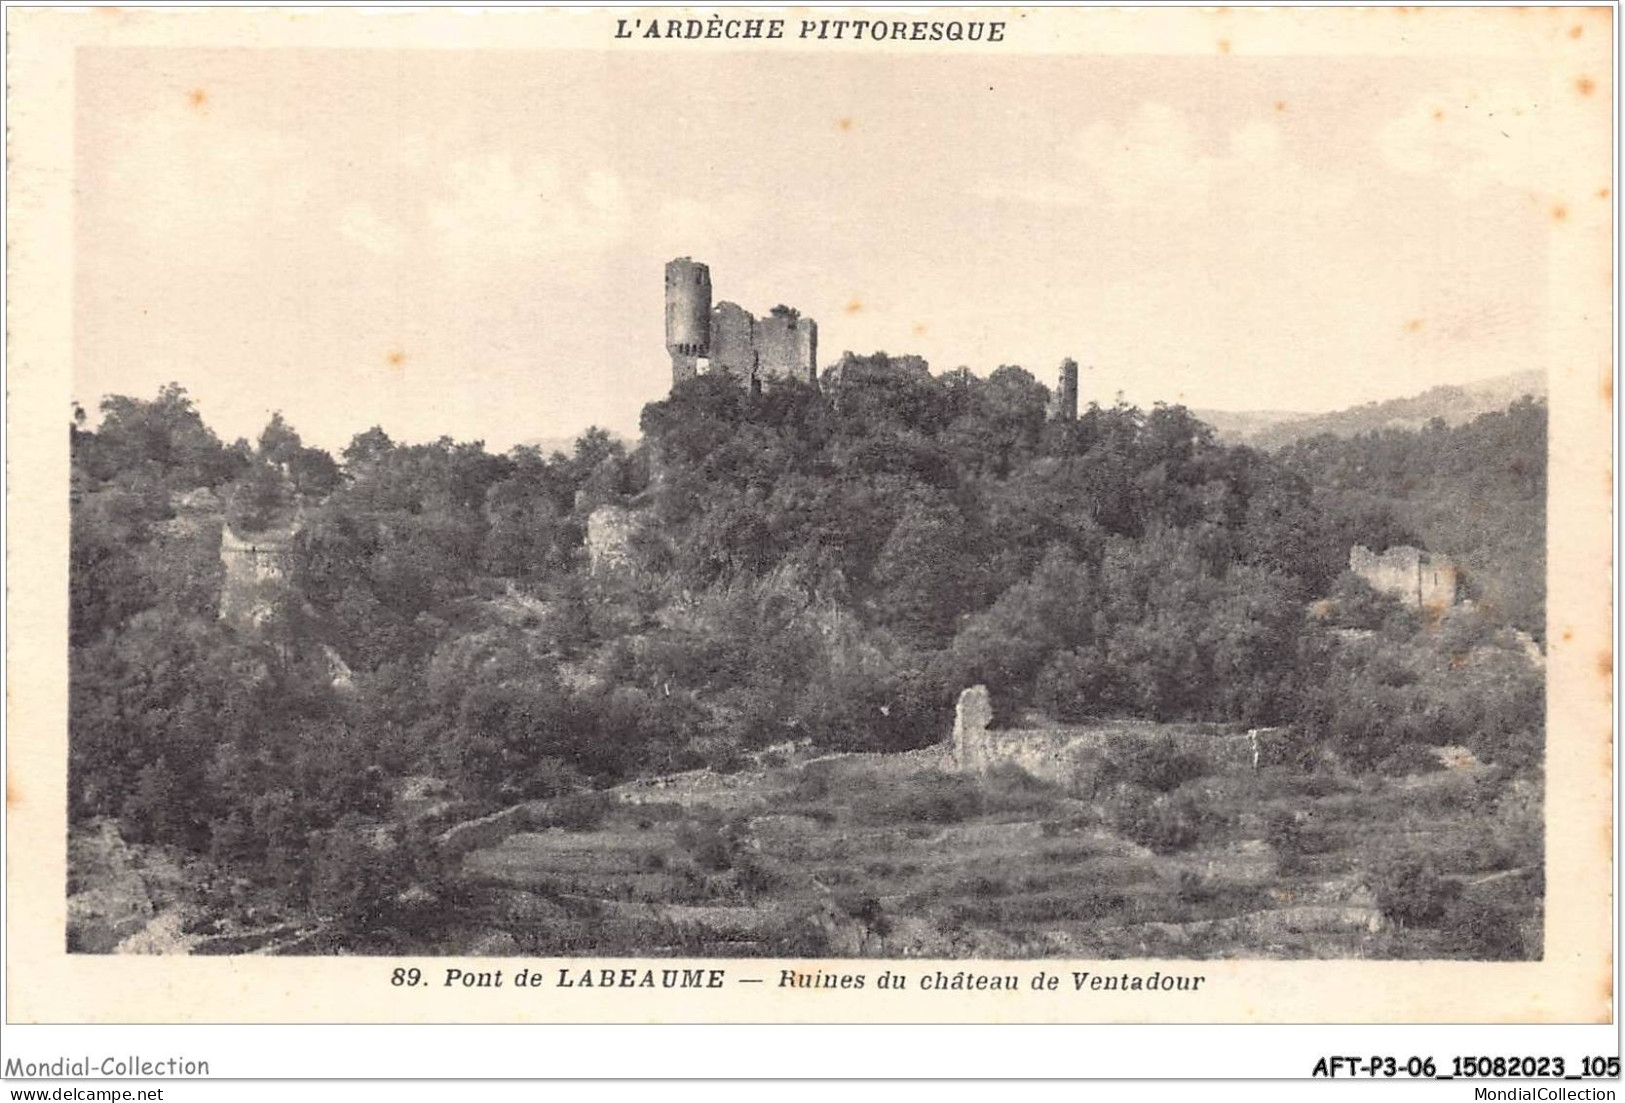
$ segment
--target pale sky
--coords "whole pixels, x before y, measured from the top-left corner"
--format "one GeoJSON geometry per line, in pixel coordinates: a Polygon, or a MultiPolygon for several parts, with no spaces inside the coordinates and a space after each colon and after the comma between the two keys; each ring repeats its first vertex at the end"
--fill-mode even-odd
{"type": "Polygon", "coordinates": [[[336,449],[376,422],[398,440],[481,439],[498,451],[524,439],[569,436],[592,423],[634,435],[641,406],[670,387],[662,330],[662,265],[684,254],[710,263],[716,300],[733,299],[759,315],[783,301],[819,321],[821,368],[847,350],[921,353],[937,371],[1021,364],[1049,384],[1063,356],[1084,363],[1083,399],[1181,402],[1200,408],[1325,410],[1518,371],[1545,368],[1546,257],[1553,199],[1540,189],[1541,79],[1508,64],[1215,57],[942,57],[938,56],[292,49],[288,50],[82,50],[78,73],[74,395],[89,407],[109,392],[151,397],[165,380],[180,380],[222,437],[253,436],[277,408],[313,443],[336,449]]]}

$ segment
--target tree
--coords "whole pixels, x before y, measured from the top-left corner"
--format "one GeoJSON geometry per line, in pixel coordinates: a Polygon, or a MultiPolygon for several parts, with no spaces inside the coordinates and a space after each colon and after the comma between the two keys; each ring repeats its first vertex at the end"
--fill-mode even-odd
{"type": "Polygon", "coordinates": [[[257,455],[259,460],[283,473],[292,489],[302,498],[318,500],[335,490],[340,478],[340,467],[326,451],[304,446],[300,435],[277,410],[259,436],[257,455]]]}
{"type": "Polygon", "coordinates": [[[1095,641],[1097,586],[1093,571],[1063,548],[1052,547],[1030,578],[1010,588],[987,609],[971,615],[959,629],[952,643],[951,662],[959,685],[987,684],[997,713],[1007,717],[1017,704],[1029,699],[1034,680],[1052,653],[1089,645],[1095,641]]]}
{"type": "Polygon", "coordinates": [[[310,890],[311,907],[321,916],[338,922],[352,937],[367,943],[387,942],[393,938],[400,911],[399,896],[406,887],[410,861],[395,840],[382,835],[377,826],[357,815],[348,815],[326,833],[316,850],[310,890]]]}
{"type": "Polygon", "coordinates": [[[257,455],[269,465],[290,465],[303,450],[303,442],[299,434],[285,419],[279,409],[273,412],[271,418],[258,437],[257,455]]]}
{"type": "Polygon", "coordinates": [[[950,637],[959,615],[969,608],[977,593],[976,564],[970,560],[965,518],[951,502],[941,498],[910,499],[878,556],[874,579],[879,591],[880,617],[910,639],[923,644],[940,644],[950,637]]]}
{"type": "Polygon", "coordinates": [[[240,535],[247,536],[285,527],[292,521],[294,493],[291,483],[276,467],[260,458],[237,481],[229,493],[226,511],[226,523],[240,535]]]}
{"type": "Polygon", "coordinates": [[[131,838],[141,842],[175,843],[183,841],[185,818],[179,787],[167,760],[162,756],[142,768],[137,776],[135,788],[125,803],[122,818],[131,838]]]}
{"type": "Polygon", "coordinates": [[[351,442],[342,452],[343,462],[352,472],[378,462],[387,456],[394,447],[393,441],[381,427],[376,425],[371,428],[354,436],[351,442]]]}
{"type": "Polygon", "coordinates": [[[992,371],[983,385],[970,390],[968,407],[946,430],[945,443],[965,470],[1002,479],[1037,453],[1046,421],[1049,397],[1047,389],[1029,373],[1018,367],[1006,365],[992,371]]]}
{"type": "Polygon", "coordinates": [[[175,382],[162,387],[156,400],[147,401],[118,395],[107,396],[101,403],[102,422],[94,434],[76,431],[76,451],[88,474],[103,482],[146,469],[169,490],[183,490],[219,484],[231,476],[238,463],[203,422],[185,389],[175,382]]]}

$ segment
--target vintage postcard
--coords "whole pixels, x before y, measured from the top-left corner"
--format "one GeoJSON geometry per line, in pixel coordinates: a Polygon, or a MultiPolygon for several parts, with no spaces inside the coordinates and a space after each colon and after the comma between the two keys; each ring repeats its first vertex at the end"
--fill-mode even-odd
{"type": "Polygon", "coordinates": [[[1612,13],[1608,8],[1118,9],[16,10],[9,12],[7,997],[14,1022],[1607,1022],[1612,1018],[1612,13]]]}

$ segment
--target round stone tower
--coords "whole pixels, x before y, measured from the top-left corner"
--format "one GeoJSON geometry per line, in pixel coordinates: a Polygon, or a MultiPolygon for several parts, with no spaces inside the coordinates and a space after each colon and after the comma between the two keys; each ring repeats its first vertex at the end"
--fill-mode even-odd
{"type": "Polygon", "coordinates": [[[672,359],[674,385],[696,375],[698,358],[709,356],[712,301],[712,290],[708,266],[685,256],[669,261],[665,269],[665,302],[666,346],[672,359]]]}

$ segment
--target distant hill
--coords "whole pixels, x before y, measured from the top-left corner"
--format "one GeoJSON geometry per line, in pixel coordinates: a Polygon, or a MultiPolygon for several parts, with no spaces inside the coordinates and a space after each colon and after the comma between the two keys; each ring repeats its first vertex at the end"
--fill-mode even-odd
{"type": "Polygon", "coordinates": [[[1322,507],[1348,516],[1384,507],[1428,549],[1446,554],[1465,570],[1467,592],[1480,606],[1542,641],[1545,633],[1547,402],[1519,400],[1458,426],[1437,430],[1390,429],[1375,435],[1309,437],[1276,451],[1273,459],[1307,479],[1322,507]]]}
{"type": "Polygon", "coordinates": [[[1504,409],[1525,395],[1543,399],[1548,392],[1545,373],[1531,370],[1467,384],[1434,387],[1415,396],[1372,403],[1321,414],[1274,411],[1233,411],[1193,410],[1193,415],[1214,426],[1222,443],[1243,444],[1269,451],[1325,432],[1344,437],[1387,428],[1417,429],[1437,417],[1452,426],[1464,425],[1483,413],[1504,409]]]}
{"type": "Polygon", "coordinates": [[[1239,444],[1250,443],[1258,436],[1282,424],[1288,424],[1326,415],[1313,414],[1300,411],[1249,411],[1203,410],[1191,410],[1192,415],[1215,428],[1219,441],[1228,444],[1239,444]]]}

